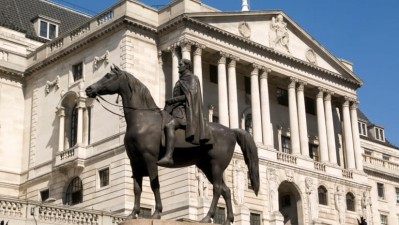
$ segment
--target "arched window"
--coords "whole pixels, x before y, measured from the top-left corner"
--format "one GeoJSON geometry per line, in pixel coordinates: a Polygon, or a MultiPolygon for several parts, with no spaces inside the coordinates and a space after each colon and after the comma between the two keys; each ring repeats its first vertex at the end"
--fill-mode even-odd
{"type": "Polygon", "coordinates": [[[75,177],[70,183],[67,189],[65,197],[65,201],[64,204],[67,205],[74,205],[83,202],[83,187],[81,179],[79,177],[75,177]]]}
{"type": "Polygon", "coordinates": [[[328,205],[327,198],[328,200],[327,195],[327,189],[323,186],[319,186],[318,189],[318,194],[319,204],[324,205],[328,205]]]}
{"type": "Polygon", "coordinates": [[[351,211],[355,211],[355,196],[351,193],[350,192],[346,194],[346,200],[347,210],[351,211]]]}

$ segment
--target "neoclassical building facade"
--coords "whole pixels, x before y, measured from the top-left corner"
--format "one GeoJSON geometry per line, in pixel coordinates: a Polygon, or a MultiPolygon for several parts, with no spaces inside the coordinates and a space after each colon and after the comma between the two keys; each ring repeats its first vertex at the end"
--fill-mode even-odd
{"type": "MultiPolygon", "coordinates": [[[[117,224],[131,211],[134,201],[130,164],[123,143],[126,126],[124,118],[110,113],[97,102],[85,95],[84,89],[101,78],[114,65],[133,74],[147,86],[159,107],[163,107],[165,99],[171,97],[173,87],[179,76],[177,67],[180,59],[190,59],[193,63],[194,74],[198,76],[202,86],[203,102],[208,120],[232,128],[242,128],[251,133],[258,147],[261,185],[259,196],[255,196],[248,182],[247,171],[241,152],[238,148],[223,177],[233,193],[235,224],[289,225],[328,224],[333,225],[356,224],[361,215],[371,224],[399,224],[399,148],[386,141],[383,127],[373,124],[357,107],[359,101],[356,92],[364,83],[354,72],[350,62],[337,58],[330,53],[283,12],[272,10],[223,12],[196,0],[176,0],[158,10],[134,0],[124,0],[93,17],[46,1],[29,1],[16,7],[29,7],[29,2],[36,2],[36,6],[20,19],[2,11],[0,35],[0,156],[3,162],[0,166],[0,219],[15,224],[77,224],[117,224]],[[17,19],[27,21],[19,25],[17,19]]],[[[163,220],[199,220],[206,214],[210,204],[212,186],[197,168],[169,169],[159,167],[161,194],[164,206],[163,220]]],[[[148,179],[144,183],[141,217],[149,217],[154,207],[154,200],[148,179]]],[[[226,205],[220,200],[214,222],[222,224],[226,205]]],[[[107,104],[109,110],[121,114],[121,108],[107,104]]],[[[114,103],[118,96],[104,96],[109,101],[114,103]]]]}

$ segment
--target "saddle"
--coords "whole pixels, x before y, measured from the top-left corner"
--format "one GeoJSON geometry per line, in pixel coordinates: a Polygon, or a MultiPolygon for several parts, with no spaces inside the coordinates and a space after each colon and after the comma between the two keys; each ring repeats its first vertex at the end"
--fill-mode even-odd
{"type": "MultiPolygon", "coordinates": [[[[179,128],[175,130],[175,137],[176,139],[175,144],[175,148],[190,148],[197,147],[200,145],[196,145],[186,141],[185,137],[185,129],[179,128]]],[[[167,122],[172,119],[172,117],[169,113],[164,110],[162,112],[161,110],[162,120],[161,131],[162,129],[161,143],[162,147],[166,147],[166,139],[164,129],[167,122]]]]}

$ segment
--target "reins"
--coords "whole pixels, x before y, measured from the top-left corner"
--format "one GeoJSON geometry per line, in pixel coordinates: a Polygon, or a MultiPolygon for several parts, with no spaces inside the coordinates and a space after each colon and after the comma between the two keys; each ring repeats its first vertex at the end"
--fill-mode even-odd
{"type": "Polygon", "coordinates": [[[114,106],[126,109],[137,110],[152,111],[156,111],[160,112],[161,110],[161,108],[151,108],[143,109],[132,107],[121,106],[110,102],[105,99],[102,97],[98,95],[95,99],[102,107],[113,114],[118,115],[116,116],[124,117],[124,116],[119,114],[112,111],[106,107],[100,102],[99,98],[104,101],[113,106],[114,106]]]}

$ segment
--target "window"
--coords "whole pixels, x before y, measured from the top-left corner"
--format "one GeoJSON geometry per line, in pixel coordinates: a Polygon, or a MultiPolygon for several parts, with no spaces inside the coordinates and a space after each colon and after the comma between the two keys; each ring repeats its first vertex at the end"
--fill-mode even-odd
{"type": "Polygon", "coordinates": [[[377,188],[378,196],[380,199],[384,199],[385,198],[384,193],[384,184],[380,183],[377,183],[377,188]]]}
{"type": "Polygon", "coordinates": [[[70,124],[70,129],[71,127],[69,137],[70,137],[69,142],[69,147],[71,148],[75,146],[77,142],[78,118],[78,109],[76,104],[75,106],[72,110],[70,124]]]}
{"type": "Polygon", "coordinates": [[[250,225],[259,225],[261,224],[260,219],[260,214],[254,213],[250,213],[250,225]]]}
{"type": "Polygon", "coordinates": [[[72,66],[72,73],[74,81],[75,82],[83,78],[83,63],[81,62],[79,63],[78,63],[72,66]]]}
{"type": "Polygon", "coordinates": [[[212,122],[215,123],[219,123],[219,117],[215,115],[213,115],[212,118],[212,122]]]}
{"type": "Polygon", "coordinates": [[[353,194],[351,193],[347,193],[346,196],[346,200],[347,210],[351,211],[355,211],[355,198],[353,194]]]}
{"type": "Polygon", "coordinates": [[[139,217],[144,218],[151,218],[151,209],[147,208],[140,208],[140,210],[139,217]]]}
{"type": "Polygon", "coordinates": [[[376,127],[375,130],[375,132],[376,136],[375,134],[376,139],[381,141],[385,141],[384,132],[385,131],[381,128],[376,127]]]}
{"type": "Polygon", "coordinates": [[[276,92],[278,104],[286,106],[288,106],[288,94],[287,90],[281,89],[282,88],[277,88],[277,94],[276,92]]]}
{"type": "Polygon", "coordinates": [[[40,195],[41,199],[42,202],[46,201],[49,197],[49,191],[47,188],[46,190],[40,191],[40,195]]]}
{"type": "Polygon", "coordinates": [[[217,207],[216,210],[214,218],[214,221],[212,221],[216,224],[223,224],[225,221],[225,209],[221,207],[217,207]]]}
{"type": "Polygon", "coordinates": [[[283,136],[281,137],[282,145],[282,152],[285,153],[290,154],[291,150],[291,142],[289,137],[283,136]]]}
{"type": "Polygon", "coordinates": [[[319,150],[318,145],[312,144],[309,143],[309,153],[310,159],[311,157],[314,161],[318,161],[320,160],[319,155],[319,150]]]}
{"type": "Polygon", "coordinates": [[[381,213],[380,217],[381,221],[381,225],[388,225],[388,219],[386,215],[382,215],[381,213]]]}
{"type": "Polygon", "coordinates": [[[246,93],[247,95],[251,95],[251,82],[250,77],[248,77],[244,76],[245,94],[246,93]]]}
{"type": "Polygon", "coordinates": [[[386,154],[383,154],[382,157],[383,160],[389,161],[390,160],[390,156],[386,154]]]}
{"type": "Polygon", "coordinates": [[[323,186],[319,186],[318,189],[318,194],[319,204],[324,205],[328,205],[327,200],[327,189],[323,186]]]}
{"type": "Polygon", "coordinates": [[[109,185],[109,168],[105,168],[107,169],[103,169],[99,171],[99,184],[100,188],[104,187],[109,185]]]}
{"type": "Polygon", "coordinates": [[[359,134],[365,136],[367,136],[367,124],[362,122],[358,122],[359,134]]]}
{"type": "Polygon", "coordinates": [[[396,193],[396,203],[399,204],[399,188],[396,187],[395,189],[396,193]]]}
{"type": "Polygon", "coordinates": [[[218,84],[218,71],[217,66],[213,65],[209,65],[209,71],[210,81],[211,83],[218,84]]]}
{"type": "Polygon", "coordinates": [[[83,187],[81,179],[79,177],[75,177],[70,183],[67,189],[65,197],[65,201],[64,204],[67,205],[74,205],[83,202],[83,187]]]}
{"type": "Polygon", "coordinates": [[[281,206],[282,208],[286,207],[290,207],[291,205],[291,200],[290,195],[285,195],[281,197],[281,206]]]}
{"type": "Polygon", "coordinates": [[[57,25],[53,23],[42,20],[40,20],[40,26],[39,33],[40,37],[48,39],[52,39],[58,36],[58,25],[57,25]]]}
{"type": "Polygon", "coordinates": [[[252,115],[253,114],[249,113],[245,116],[245,130],[248,132],[252,135],[253,135],[253,130],[252,115]]]}
{"type": "Polygon", "coordinates": [[[307,97],[305,97],[305,109],[306,113],[314,115],[316,115],[316,111],[315,100],[311,98],[307,97]]]}

